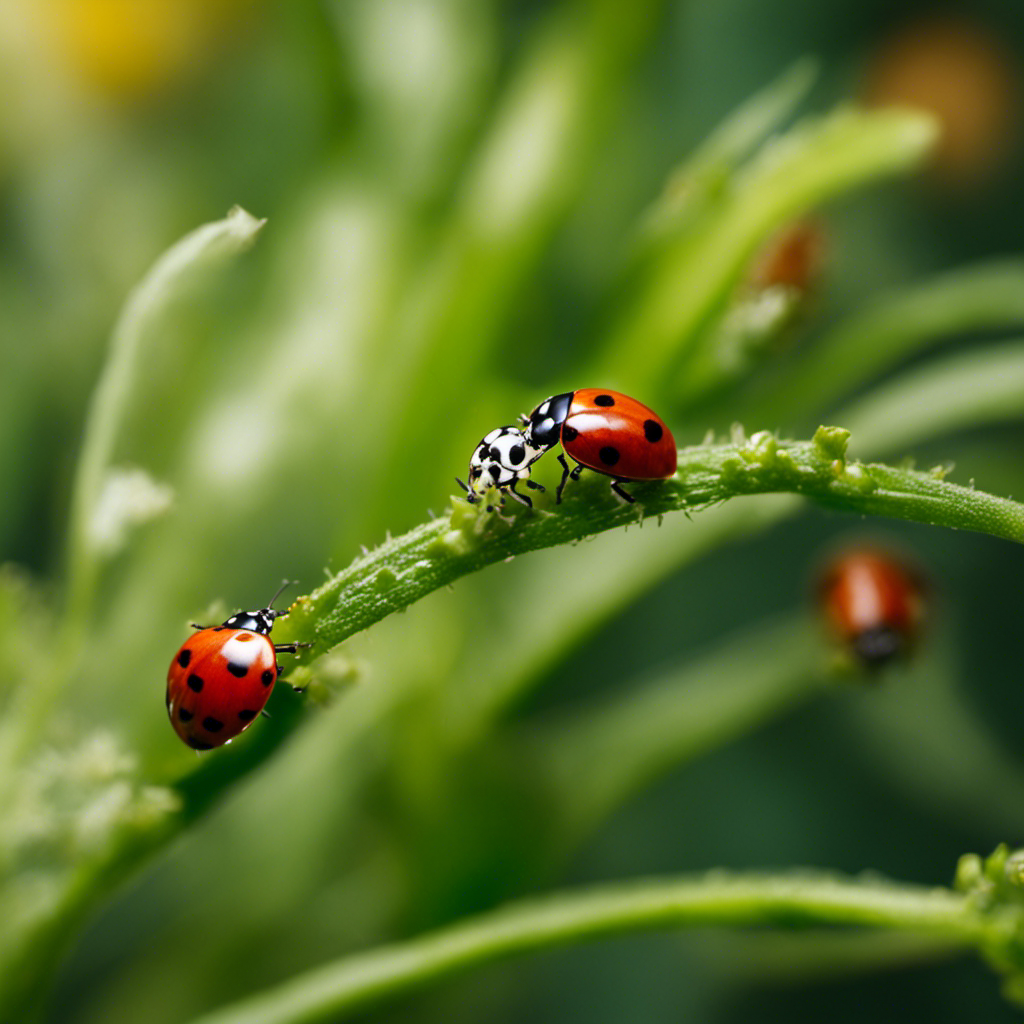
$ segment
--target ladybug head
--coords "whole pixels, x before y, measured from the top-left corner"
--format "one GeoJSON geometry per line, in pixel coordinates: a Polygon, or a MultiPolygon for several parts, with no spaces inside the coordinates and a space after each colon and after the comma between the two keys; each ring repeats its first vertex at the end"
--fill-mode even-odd
{"type": "Polygon", "coordinates": [[[504,488],[529,475],[529,466],[541,456],[544,450],[532,446],[520,428],[513,426],[505,426],[493,430],[482,439],[470,460],[468,474],[467,499],[471,504],[481,500],[491,487],[504,488]]]}
{"type": "Polygon", "coordinates": [[[568,416],[575,392],[568,392],[550,397],[540,404],[529,416],[524,418],[524,434],[529,444],[542,450],[548,450],[560,441],[562,426],[568,416]]]}
{"type": "Polygon", "coordinates": [[[242,611],[234,614],[222,624],[227,627],[252,631],[265,636],[269,636],[276,618],[288,615],[287,610],[276,610],[271,606],[284,589],[295,581],[284,581],[266,607],[253,611],[242,611]]]}
{"type": "Polygon", "coordinates": [[[862,631],[852,638],[852,649],[866,669],[877,670],[906,653],[908,638],[892,625],[882,624],[862,631]]]}

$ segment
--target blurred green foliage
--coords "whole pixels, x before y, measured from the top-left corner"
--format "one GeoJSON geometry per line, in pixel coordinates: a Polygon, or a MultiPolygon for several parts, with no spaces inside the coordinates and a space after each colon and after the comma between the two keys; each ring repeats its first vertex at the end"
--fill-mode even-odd
{"type": "MultiPolygon", "coordinates": [[[[555,392],[596,383],[633,392],[662,413],[683,446],[742,425],[807,439],[822,421],[851,427],[853,456],[956,463],[953,481],[1020,497],[1022,309],[1020,93],[1024,14],[1010,2],[985,5],[945,34],[971,50],[938,59],[964,103],[925,114],[856,106],[856,97],[930,105],[926,73],[905,84],[938,20],[926,7],[798,2],[497,4],[467,0],[247,1],[22,0],[0,11],[0,494],[0,598],[5,642],[0,651],[0,980],[15,1020],[183,1022],[341,956],[405,938],[555,885],[720,868],[873,870],[919,885],[948,884],[961,853],[1023,838],[1017,649],[1019,545],[911,524],[884,524],[887,542],[910,549],[933,577],[929,630],[917,660],[866,689],[835,678],[806,593],[817,562],[861,524],[783,495],[763,495],[529,555],[439,590],[309,665],[310,701],[277,687],[269,720],[198,762],[169,729],[161,702],[167,660],[192,622],[263,602],[285,576],[311,591],[369,547],[442,513],[478,437],[555,392]],[[776,233],[813,214],[803,273],[763,276],[776,233]],[[954,123],[979,163],[948,156],[954,123]]],[[[627,1020],[863,1019],[899,1004],[929,1020],[1014,1019],[989,971],[930,942],[761,931],[629,938],[491,967],[371,1013],[382,1020],[627,1020]]]]}

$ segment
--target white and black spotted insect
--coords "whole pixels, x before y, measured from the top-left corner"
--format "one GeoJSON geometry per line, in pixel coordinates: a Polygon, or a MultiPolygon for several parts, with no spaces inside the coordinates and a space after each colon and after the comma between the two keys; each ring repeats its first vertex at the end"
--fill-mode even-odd
{"type": "Polygon", "coordinates": [[[621,487],[623,482],[666,479],[676,474],[677,450],[670,430],[656,413],[636,400],[613,390],[590,388],[554,395],[537,406],[530,415],[521,417],[521,427],[508,426],[495,429],[480,442],[470,462],[468,486],[458,481],[467,492],[470,503],[481,501],[491,488],[512,496],[524,505],[532,506],[532,499],[514,490],[521,479],[531,488],[544,489],[529,479],[533,463],[560,442],[564,452],[557,456],[564,472],[556,491],[556,503],[560,503],[567,479],[577,480],[585,467],[611,478],[612,493],[622,501],[633,502],[635,498],[621,487]],[[575,463],[571,468],[565,456],[575,463]]]}
{"type": "MultiPolygon", "coordinates": [[[[532,501],[528,495],[521,494],[514,489],[520,480],[526,481],[527,487],[543,491],[543,487],[530,479],[530,466],[548,449],[535,447],[529,443],[522,429],[515,426],[505,426],[494,429],[481,440],[470,459],[467,485],[457,477],[457,481],[467,492],[467,500],[471,503],[481,502],[492,488],[500,493],[500,503],[504,504],[504,495],[509,494],[522,504],[532,508],[532,501]]],[[[492,512],[494,505],[488,505],[487,510],[492,512]]]]}

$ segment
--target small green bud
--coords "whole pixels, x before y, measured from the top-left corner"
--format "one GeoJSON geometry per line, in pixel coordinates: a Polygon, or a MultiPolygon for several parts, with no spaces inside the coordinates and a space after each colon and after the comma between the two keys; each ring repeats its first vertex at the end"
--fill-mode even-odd
{"type": "Polygon", "coordinates": [[[1018,849],[1008,856],[1004,865],[1003,871],[1006,882],[1013,887],[1019,889],[1024,888],[1024,850],[1018,849]]]}
{"type": "Polygon", "coordinates": [[[850,435],[850,431],[844,428],[823,425],[818,427],[813,436],[812,441],[818,455],[828,461],[839,460],[845,460],[850,435]]]}
{"type": "Polygon", "coordinates": [[[983,864],[981,858],[976,853],[969,853],[961,856],[957,864],[954,881],[954,887],[961,892],[968,892],[976,889],[983,878],[983,864]]]}
{"type": "MultiPolygon", "coordinates": [[[[431,541],[426,550],[428,555],[433,558],[445,558],[464,555],[470,551],[470,544],[467,536],[463,529],[456,528],[448,531],[431,541]]],[[[452,520],[455,524],[455,512],[453,511],[452,520]]]]}
{"type": "Polygon", "coordinates": [[[986,878],[996,885],[1003,880],[1007,861],[1010,854],[1010,849],[1006,843],[1001,843],[996,848],[984,861],[984,873],[986,878]]]}
{"type": "Polygon", "coordinates": [[[373,585],[376,590],[383,592],[392,588],[397,581],[397,577],[394,571],[385,566],[378,570],[373,579],[373,585]]]}
{"type": "Polygon", "coordinates": [[[877,485],[869,472],[861,465],[855,463],[846,467],[845,471],[842,475],[843,482],[854,487],[859,491],[863,493],[871,493],[876,489],[877,485]]]}

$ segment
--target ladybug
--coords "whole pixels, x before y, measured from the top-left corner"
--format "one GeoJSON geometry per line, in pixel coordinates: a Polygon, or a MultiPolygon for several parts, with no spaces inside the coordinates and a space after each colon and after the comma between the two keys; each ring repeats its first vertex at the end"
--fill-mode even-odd
{"type": "Polygon", "coordinates": [[[833,632],[865,669],[875,670],[908,653],[917,637],[923,613],[923,586],[918,574],[891,555],[877,550],[865,549],[847,552],[828,566],[819,584],[819,600],[827,622],[833,632]]]}
{"type": "Polygon", "coordinates": [[[284,583],[267,607],[255,611],[235,613],[220,626],[206,627],[192,624],[198,631],[183,644],[172,660],[167,675],[166,706],[173,729],[187,745],[198,751],[208,750],[226,743],[246,729],[263,710],[281,670],[275,657],[280,652],[296,653],[298,648],[312,646],[307,643],[273,644],[269,637],[275,620],[288,612],[273,609],[273,603],[288,583],[284,583]]]}
{"type": "Polygon", "coordinates": [[[481,440],[470,460],[468,485],[457,479],[472,504],[481,500],[491,487],[531,507],[531,498],[514,490],[521,479],[530,488],[545,489],[529,479],[533,462],[560,442],[564,451],[557,456],[564,472],[556,491],[556,503],[560,503],[567,479],[577,480],[585,467],[611,477],[611,491],[626,503],[636,500],[620,486],[626,481],[667,479],[676,473],[677,453],[673,435],[658,415],[637,400],[608,389],[589,388],[555,395],[545,400],[528,415],[520,418],[521,426],[504,426],[492,431],[481,440]],[[570,468],[566,455],[576,464],[570,468]]]}

